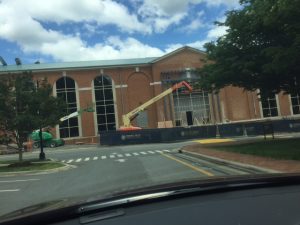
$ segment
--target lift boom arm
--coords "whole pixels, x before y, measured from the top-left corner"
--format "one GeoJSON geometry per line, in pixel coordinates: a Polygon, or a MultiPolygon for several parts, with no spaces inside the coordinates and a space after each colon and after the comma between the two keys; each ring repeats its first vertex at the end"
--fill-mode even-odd
{"type": "Polygon", "coordinates": [[[175,90],[180,88],[184,86],[191,92],[192,90],[192,88],[187,82],[183,81],[174,85],[170,88],[166,90],[160,94],[149,100],[143,104],[136,108],[130,112],[122,116],[123,122],[123,127],[131,127],[131,121],[136,117],[138,113],[144,110],[151,105],[164,97],[170,94],[175,90]]]}

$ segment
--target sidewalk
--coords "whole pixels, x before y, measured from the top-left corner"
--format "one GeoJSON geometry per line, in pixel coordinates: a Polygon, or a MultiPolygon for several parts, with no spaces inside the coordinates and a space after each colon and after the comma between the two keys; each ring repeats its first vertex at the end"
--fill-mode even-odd
{"type": "Polygon", "coordinates": [[[214,150],[213,147],[217,145],[230,145],[235,144],[233,145],[244,143],[250,143],[256,140],[247,140],[229,139],[233,141],[229,141],[226,138],[224,143],[219,141],[223,139],[217,139],[218,141],[213,143],[213,139],[211,143],[205,144],[201,144],[197,143],[183,147],[182,151],[199,154],[203,156],[213,157],[221,160],[228,161],[232,161],[238,163],[250,165],[268,169],[286,173],[291,173],[300,172],[300,161],[292,160],[280,160],[269,158],[238,153],[221,151],[222,150],[214,150]]]}

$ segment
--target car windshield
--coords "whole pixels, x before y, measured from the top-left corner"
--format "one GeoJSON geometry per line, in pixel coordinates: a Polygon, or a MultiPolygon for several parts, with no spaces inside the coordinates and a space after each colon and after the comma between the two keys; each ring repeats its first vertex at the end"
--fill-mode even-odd
{"type": "Polygon", "coordinates": [[[300,4],[298,0],[201,0],[130,0],[126,1],[112,0],[71,1],[65,0],[26,1],[18,0],[0,0],[0,216],[25,208],[33,212],[52,203],[63,208],[65,200],[73,202],[106,199],[139,190],[149,190],[153,187],[196,181],[209,181],[220,178],[225,179],[253,177],[260,175],[295,173],[300,172],[300,44],[300,4]]]}

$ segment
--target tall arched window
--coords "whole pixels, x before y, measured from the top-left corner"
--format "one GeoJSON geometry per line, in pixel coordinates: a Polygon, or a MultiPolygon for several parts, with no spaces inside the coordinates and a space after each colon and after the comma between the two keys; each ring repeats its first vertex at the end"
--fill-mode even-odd
{"type": "MultiPolygon", "coordinates": [[[[57,97],[61,98],[65,101],[67,106],[64,110],[65,111],[65,115],[68,115],[72,113],[77,111],[76,92],[75,85],[75,81],[72,79],[68,77],[63,77],[56,81],[56,87],[57,97]]],[[[59,129],[60,137],[63,138],[75,137],[79,136],[79,134],[78,117],[74,117],[64,121],[59,125],[59,129]]]]}
{"type": "Polygon", "coordinates": [[[99,76],[94,79],[94,90],[96,103],[97,123],[98,127],[98,131],[113,130],[117,129],[116,128],[115,116],[114,103],[113,96],[112,81],[109,77],[105,76],[99,76]]]}

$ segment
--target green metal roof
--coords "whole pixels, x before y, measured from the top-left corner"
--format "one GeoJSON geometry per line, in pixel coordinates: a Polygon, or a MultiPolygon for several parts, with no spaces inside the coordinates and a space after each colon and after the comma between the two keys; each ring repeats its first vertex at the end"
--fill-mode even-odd
{"type": "Polygon", "coordinates": [[[50,63],[30,64],[18,65],[14,65],[0,66],[0,74],[6,74],[11,72],[34,71],[32,72],[39,71],[51,71],[60,70],[83,69],[101,68],[114,67],[121,67],[134,66],[151,64],[157,62],[177,53],[184,50],[188,50],[196,52],[202,54],[206,54],[202,51],[188,46],[184,46],[177,49],[167,54],[160,57],[150,57],[142,58],[122,59],[106,60],[84,61],[70,62],[50,63]]]}
{"type": "Polygon", "coordinates": [[[141,58],[125,59],[105,60],[85,61],[71,62],[51,63],[29,64],[18,65],[14,65],[0,66],[0,73],[18,72],[25,71],[42,71],[63,70],[76,69],[83,68],[81,69],[87,68],[116,67],[121,66],[119,67],[134,65],[138,65],[149,64],[153,61],[159,58],[160,57],[148,57],[146,58],[141,58]]]}

